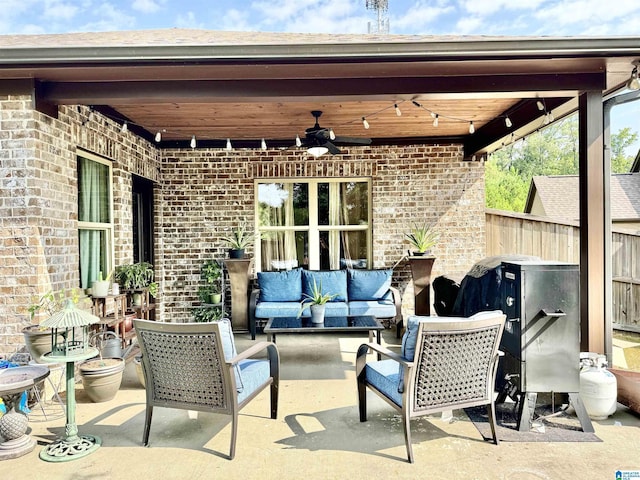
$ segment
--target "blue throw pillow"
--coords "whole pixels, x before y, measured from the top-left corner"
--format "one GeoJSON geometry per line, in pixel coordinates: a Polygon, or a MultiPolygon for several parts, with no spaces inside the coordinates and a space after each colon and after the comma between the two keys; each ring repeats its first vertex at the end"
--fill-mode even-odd
{"type": "Polygon", "coordinates": [[[293,270],[277,272],[258,272],[257,275],[260,292],[260,301],[269,302],[298,302],[302,300],[302,292],[301,269],[293,269],[293,270]]]}
{"type": "Polygon", "coordinates": [[[314,278],[318,287],[321,286],[323,294],[336,295],[331,301],[334,302],[343,302],[347,301],[347,279],[346,270],[318,271],[314,271],[302,270],[302,293],[310,296],[314,282],[314,278]]]}
{"type": "MultiPolygon", "coordinates": [[[[224,318],[216,322],[219,326],[224,355],[226,361],[233,359],[237,354],[231,323],[229,319],[224,318]]],[[[236,388],[238,393],[242,392],[244,387],[242,381],[240,368],[237,363],[234,368],[236,383],[236,388]]]]}
{"type": "Polygon", "coordinates": [[[349,301],[359,301],[382,300],[385,296],[391,286],[392,269],[378,270],[370,270],[348,269],[348,280],[347,285],[349,301]]]}

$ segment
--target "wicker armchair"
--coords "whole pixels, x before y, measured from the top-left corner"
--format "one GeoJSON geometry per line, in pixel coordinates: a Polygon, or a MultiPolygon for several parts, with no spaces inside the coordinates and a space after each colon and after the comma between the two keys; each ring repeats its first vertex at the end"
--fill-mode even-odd
{"type": "Polygon", "coordinates": [[[483,405],[487,405],[494,444],[499,443],[496,433],[494,394],[495,377],[499,353],[498,349],[504,325],[505,315],[497,311],[482,313],[468,319],[447,317],[418,317],[415,350],[415,359],[411,361],[374,343],[362,344],[357,352],[356,365],[360,420],[364,422],[367,418],[366,388],[368,387],[402,414],[407,456],[410,463],[414,462],[411,443],[410,420],[415,417],[445,411],[483,405]],[[388,359],[367,362],[367,355],[371,349],[388,359]]]}
{"type": "Polygon", "coordinates": [[[238,412],[266,387],[270,385],[271,419],[277,418],[279,376],[279,355],[276,345],[270,342],[259,342],[241,353],[236,354],[230,322],[226,320],[209,323],[165,323],[141,320],[134,320],[134,326],[141,349],[146,391],[146,416],[142,442],[147,447],[154,406],[227,414],[232,416],[231,441],[229,459],[234,459],[237,431],[238,412]],[[268,359],[249,359],[265,350],[268,359]]]}

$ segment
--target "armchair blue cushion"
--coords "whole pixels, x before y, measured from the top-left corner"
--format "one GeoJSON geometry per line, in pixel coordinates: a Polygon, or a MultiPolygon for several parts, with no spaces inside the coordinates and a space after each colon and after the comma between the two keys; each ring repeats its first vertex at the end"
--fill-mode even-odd
{"type": "Polygon", "coordinates": [[[297,268],[289,271],[273,272],[258,272],[257,275],[260,286],[260,300],[264,302],[298,302],[302,300],[302,292],[301,269],[297,268]]]}
{"type": "Polygon", "coordinates": [[[347,277],[347,288],[349,301],[358,301],[381,300],[388,294],[391,283],[392,269],[378,270],[355,270],[349,269],[347,277]]]}
{"type": "Polygon", "coordinates": [[[345,270],[319,271],[314,271],[302,270],[302,294],[310,295],[315,281],[319,288],[321,286],[323,294],[335,295],[331,302],[347,302],[347,276],[345,270]]]}
{"type": "MultiPolygon", "coordinates": [[[[231,323],[229,319],[224,318],[216,322],[219,326],[221,334],[221,337],[225,360],[228,361],[234,358],[237,354],[231,323]]],[[[241,374],[241,367],[235,364],[234,369],[236,384],[236,390],[240,393],[244,390],[243,380],[241,374]]]]}

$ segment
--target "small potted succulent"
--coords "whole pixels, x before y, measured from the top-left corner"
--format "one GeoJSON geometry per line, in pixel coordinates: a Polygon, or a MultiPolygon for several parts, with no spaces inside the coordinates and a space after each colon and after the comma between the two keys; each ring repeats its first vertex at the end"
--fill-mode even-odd
{"type": "Polygon", "coordinates": [[[434,225],[425,223],[423,224],[414,224],[410,232],[404,235],[414,249],[410,254],[417,256],[423,256],[429,254],[431,248],[439,241],[439,234],[434,229],[434,225]]]}
{"type": "Polygon", "coordinates": [[[338,295],[332,294],[324,293],[322,287],[322,282],[318,285],[314,279],[310,294],[304,293],[303,296],[305,297],[301,302],[298,317],[300,317],[308,305],[311,312],[311,322],[314,324],[320,324],[324,323],[325,305],[338,295]]]}

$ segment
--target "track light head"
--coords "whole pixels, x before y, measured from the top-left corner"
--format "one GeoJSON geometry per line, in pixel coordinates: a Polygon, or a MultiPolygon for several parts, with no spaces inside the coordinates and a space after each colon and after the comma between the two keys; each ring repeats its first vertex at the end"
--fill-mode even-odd
{"type": "Polygon", "coordinates": [[[626,85],[628,89],[633,90],[640,90],[640,80],[638,77],[638,62],[634,62],[634,67],[631,74],[630,78],[627,83],[626,85]]]}

